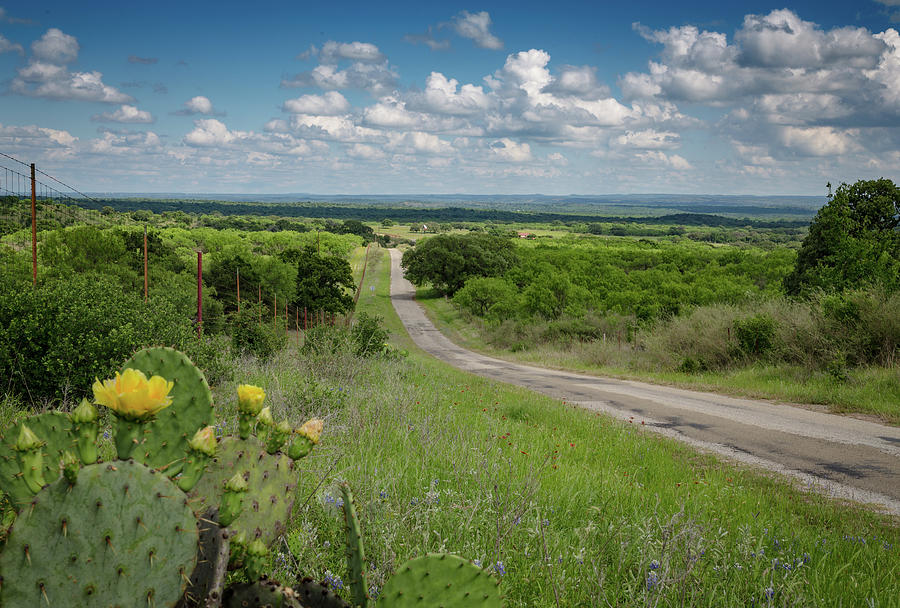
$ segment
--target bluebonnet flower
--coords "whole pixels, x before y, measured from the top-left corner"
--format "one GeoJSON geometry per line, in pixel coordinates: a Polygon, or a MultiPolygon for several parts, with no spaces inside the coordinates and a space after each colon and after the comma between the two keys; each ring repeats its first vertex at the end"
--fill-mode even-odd
{"type": "Polygon", "coordinates": [[[646,586],[647,590],[653,590],[659,583],[659,577],[655,571],[651,571],[647,576],[646,582],[646,586]]]}
{"type": "Polygon", "coordinates": [[[385,499],[387,498],[387,494],[386,491],[382,490],[381,490],[379,494],[379,495],[381,499],[385,499]]]}
{"type": "Polygon", "coordinates": [[[109,439],[110,438],[110,434],[109,430],[105,430],[103,434],[103,436],[105,439],[109,439]]]}
{"type": "Polygon", "coordinates": [[[497,561],[494,566],[494,569],[497,574],[501,576],[505,575],[506,573],[503,562],[501,561],[497,561]]]}
{"type": "Polygon", "coordinates": [[[659,561],[654,559],[650,562],[649,566],[650,570],[656,570],[660,568],[660,564],[659,561]]]}
{"type": "Polygon", "coordinates": [[[771,587],[767,587],[764,592],[766,597],[766,598],[771,600],[774,596],[774,589],[771,587]]]}
{"type": "Polygon", "coordinates": [[[329,570],[326,570],[324,577],[324,581],[334,589],[339,590],[343,589],[344,585],[340,577],[332,574],[329,570]]]}
{"type": "Polygon", "coordinates": [[[474,565],[480,568],[482,567],[482,563],[481,560],[477,559],[476,559],[472,561],[474,565]]]}

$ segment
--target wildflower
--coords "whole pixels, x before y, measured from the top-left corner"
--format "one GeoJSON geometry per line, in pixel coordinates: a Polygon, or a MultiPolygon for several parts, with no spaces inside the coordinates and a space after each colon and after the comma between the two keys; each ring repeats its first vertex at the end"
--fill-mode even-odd
{"type": "Polygon", "coordinates": [[[766,598],[771,600],[774,596],[774,589],[771,587],[767,587],[764,592],[766,598]]]}
{"type": "Polygon", "coordinates": [[[128,420],[137,421],[147,420],[172,403],[172,397],[168,395],[174,384],[159,376],[153,376],[148,380],[143,372],[130,368],[121,373],[116,372],[116,377],[101,382],[97,378],[92,386],[96,403],[106,406],[115,411],[119,416],[128,420]]]}
{"type": "Polygon", "coordinates": [[[503,562],[501,561],[497,561],[493,567],[495,572],[500,576],[502,576],[506,574],[506,573],[503,562]]]}
{"type": "Polygon", "coordinates": [[[329,570],[326,570],[324,577],[324,581],[334,589],[339,590],[343,589],[344,585],[340,577],[332,574],[329,570]]]}
{"type": "Polygon", "coordinates": [[[473,559],[473,564],[477,567],[481,568],[482,566],[482,564],[481,560],[477,559],[475,559],[474,561],[473,559]]]}
{"type": "Polygon", "coordinates": [[[655,559],[650,562],[649,566],[650,570],[656,570],[660,568],[660,563],[659,561],[655,559]]]}
{"type": "Polygon", "coordinates": [[[646,581],[646,587],[648,591],[653,590],[659,583],[659,577],[655,571],[651,571],[647,576],[646,581]]]}
{"type": "Polygon", "coordinates": [[[258,415],[261,411],[263,402],[265,398],[265,391],[260,387],[254,385],[242,384],[237,387],[239,411],[254,416],[258,415]]]}

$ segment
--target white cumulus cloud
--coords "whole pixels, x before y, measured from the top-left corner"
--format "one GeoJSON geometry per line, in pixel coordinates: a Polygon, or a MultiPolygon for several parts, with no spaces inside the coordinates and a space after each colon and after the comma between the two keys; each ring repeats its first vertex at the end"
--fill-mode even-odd
{"type": "Polygon", "coordinates": [[[484,11],[476,13],[470,13],[467,11],[462,11],[453,20],[453,26],[455,30],[461,37],[472,39],[478,47],[494,50],[499,50],[503,48],[503,42],[490,32],[491,18],[488,12],[484,11]]]}
{"type": "Polygon", "coordinates": [[[336,91],[329,91],[322,95],[304,95],[298,98],[285,101],[283,105],[283,111],[300,114],[325,115],[337,115],[346,113],[350,108],[348,100],[340,93],[336,91]]]}
{"type": "Polygon", "coordinates": [[[148,124],[152,123],[156,120],[149,111],[141,110],[134,106],[125,104],[121,106],[113,112],[105,112],[93,116],[91,120],[99,122],[112,122],[127,123],[148,124]]]}

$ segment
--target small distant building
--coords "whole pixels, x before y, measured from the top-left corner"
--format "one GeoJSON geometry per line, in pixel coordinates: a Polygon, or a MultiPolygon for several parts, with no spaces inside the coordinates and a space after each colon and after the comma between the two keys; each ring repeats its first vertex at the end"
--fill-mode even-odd
{"type": "Polygon", "coordinates": [[[534,234],[526,232],[517,232],[518,238],[528,239],[532,239],[536,238],[534,234]]]}

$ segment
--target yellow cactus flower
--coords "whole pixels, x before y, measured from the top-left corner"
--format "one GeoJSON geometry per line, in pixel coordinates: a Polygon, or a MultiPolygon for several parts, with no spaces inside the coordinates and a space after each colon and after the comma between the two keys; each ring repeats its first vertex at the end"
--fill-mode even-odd
{"type": "Polygon", "coordinates": [[[301,426],[297,431],[297,433],[306,437],[314,444],[317,444],[324,427],[324,422],[320,419],[310,419],[301,426]]]}
{"type": "Polygon", "coordinates": [[[117,372],[115,379],[108,379],[102,382],[96,379],[93,388],[95,402],[108,407],[124,418],[137,421],[148,419],[172,403],[172,397],[168,395],[174,384],[159,376],[153,376],[148,380],[143,372],[130,368],[121,373],[117,372]]]}
{"type": "Polygon", "coordinates": [[[261,388],[254,385],[242,384],[237,387],[239,411],[255,416],[260,413],[265,396],[265,391],[261,388]]]}

